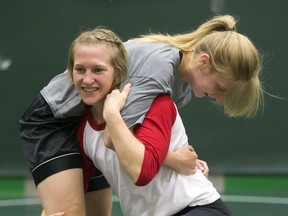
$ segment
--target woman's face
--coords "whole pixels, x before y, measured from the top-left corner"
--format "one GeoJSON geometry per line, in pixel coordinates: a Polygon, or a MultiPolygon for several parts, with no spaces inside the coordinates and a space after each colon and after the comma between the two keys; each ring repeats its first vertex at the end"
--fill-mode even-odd
{"type": "Polygon", "coordinates": [[[203,53],[195,56],[193,53],[188,53],[182,57],[183,59],[180,65],[179,69],[179,73],[182,81],[189,83],[192,87],[193,92],[196,97],[209,97],[215,99],[218,103],[222,101],[229,90],[235,85],[235,81],[232,79],[224,78],[215,72],[211,71],[209,63],[209,55],[203,53]]]}
{"type": "Polygon", "coordinates": [[[102,106],[106,96],[110,92],[114,79],[114,69],[111,64],[111,57],[113,54],[113,48],[104,44],[77,44],[75,47],[73,73],[73,82],[78,93],[82,99],[85,104],[90,105],[95,105],[100,102],[102,106]]]}

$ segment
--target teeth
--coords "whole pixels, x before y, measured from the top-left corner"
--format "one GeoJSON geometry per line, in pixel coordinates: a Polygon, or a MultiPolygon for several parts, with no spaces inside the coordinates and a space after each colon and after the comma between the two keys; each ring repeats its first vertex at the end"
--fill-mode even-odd
{"type": "Polygon", "coordinates": [[[86,91],[90,92],[95,91],[99,88],[94,87],[92,88],[83,87],[83,90],[86,91]]]}

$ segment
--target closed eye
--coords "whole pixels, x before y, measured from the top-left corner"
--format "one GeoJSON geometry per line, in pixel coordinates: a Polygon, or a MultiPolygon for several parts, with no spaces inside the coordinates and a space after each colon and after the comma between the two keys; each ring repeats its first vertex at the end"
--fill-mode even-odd
{"type": "Polygon", "coordinates": [[[224,92],[228,90],[225,88],[225,87],[218,84],[217,85],[218,90],[224,92]]]}

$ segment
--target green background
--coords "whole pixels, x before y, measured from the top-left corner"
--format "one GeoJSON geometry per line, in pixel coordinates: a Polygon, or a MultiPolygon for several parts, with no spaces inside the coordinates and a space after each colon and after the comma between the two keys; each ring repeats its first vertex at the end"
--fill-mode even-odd
{"type": "MultiPolygon", "coordinates": [[[[9,70],[0,71],[0,91],[1,97],[0,128],[0,176],[24,176],[29,174],[20,143],[19,132],[19,119],[27,107],[52,77],[65,70],[67,54],[70,43],[81,30],[101,25],[115,31],[124,41],[128,39],[147,32],[180,33],[195,29],[200,24],[215,14],[211,9],[212,1],[206,0],[77,0],[32,0],[28,1],[0,0],[0,56],[13,60],[9,70]]],[[[189,142],[193,145],[200,157],[208,162],[211,174],[288,174],[288,157],[286,156],[288,148],[288,103],[286,99],[281,100],[266,96],[266,107],[263,115],[253,119],[229,119],[223,115],[222,111],[212,105],[208,99],[200,99],[194,98],[181,112],[189,138],[189,142]]],[[[262,78],[265,89],[272,94],[288,98],[287,47],[288,32],[287,27],[287,11],[288,2],[281,0],[270,1],[266,0],[226,0],[225,8],[218,8],[219,13],[227,13],[240,17],[238,25],[238,31],[249,36],[264,56],[264,64],[262,78]]]]}

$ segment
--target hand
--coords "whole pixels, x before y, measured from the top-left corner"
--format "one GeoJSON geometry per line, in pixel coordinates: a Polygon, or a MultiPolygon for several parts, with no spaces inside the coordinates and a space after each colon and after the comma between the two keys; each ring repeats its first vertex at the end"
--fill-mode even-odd
{"type": "MultiPolygon", "coordinates": [[[[124,106],[129,93],[131,89],[131,84],[129,83],[127,84],[126,84],[121,92],[117,89],[118,90],[114,90],[109,94],[106,97],[104,105],[103,116],[106,122],[108,119],[106,118],[113,118],[113,114],[119,115],[124,106]]],[[[104,131],[104,133],[103,140],[106,147],[110,149],[115,151],[113,143],[110,137],[109,131],[107,127],[106,127],[104,131]]]]}
{"type": "Polygon", "coordinates": [[[105,100],[104,107],[103,116],[106,121],[107,116],[108,117],[110,117],[110,114],[113,114],[119,112],[123,109],[124,106],[129,93],[131,89],[131,84],[129,83],[125,85],[121,93],[120,90],[116,89],[111,92],[111,93],[107,95],[105,100]]]}
{"type": "Polygon", "coordinates": [[[198,159],[197,158],[196,165],[197,163],[197,168],[202,171],[203,175],[206,177],[208,177],[209,169],[209,168],[206,162],[202,160],[198,159]]]}
{"type": "Polygon", "coordinates": [[[184,175],[190,175],[195,173],[197,169],[196,166],[196,161],[198,157],[198,156],[191,145],[185,145],[187,146],[182,146],[177,149],[176,150],[174,153],[177,160],[175,162],[171,163],[169,163],[171,168],[172,168],[178,173],[184,175]]]}

